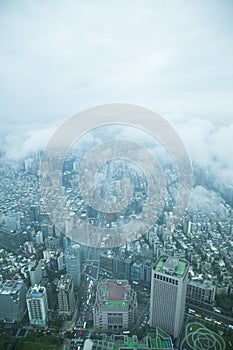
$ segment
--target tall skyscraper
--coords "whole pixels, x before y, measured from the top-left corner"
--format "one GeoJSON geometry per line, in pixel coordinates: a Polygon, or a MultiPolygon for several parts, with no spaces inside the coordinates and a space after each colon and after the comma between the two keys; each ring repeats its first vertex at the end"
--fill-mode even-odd
{"type": "Polygon", "coordinates": [[[67,274],[73,278],[73,280],[74,286],[78,286],[80,282],[81,270],[81,265],[80,246],[77,244],[75,244],[67,249],[66,252],[65,256],[66,264],[66,268],[67,274]]]}
{"type": "Polygon", "coordinates": [[[186,294],[188,279],[188,262],[184,260],[173,257],[161,256],[152,270],[151,289],[150,312],[150,327],[160,327],[175,338],[179,336],[182,327],[184,315],[186,294]]]}
{"type": "Polygon", "coordinates": [[[27,305],[30,323],[30,324],[34,326],[45,327],[47,324],[47,318],[48,308],[47,297],[46,288],[44,287],[35,285],[35,286],[30,288],[27,293],[26,298],[27,305]]]}
{"type": "Polygon", "coordinates": [[[72,277],[65,275],[66,276],[61,276],[57,286],[58,298],[58,310],[60,317],[64,318],[65,319],[69,318],[72,314],[74,310],[75,303],[74,292],[72,277]]]}
{"type": "Polygon", "coordinates": [[[13,322],[22,320],[27,310],[26,301],[26,293],[27,291],[23,281],[18,280],[16,281],[9,280],[0,284],[0,320],[7,322],[13,322]]]}

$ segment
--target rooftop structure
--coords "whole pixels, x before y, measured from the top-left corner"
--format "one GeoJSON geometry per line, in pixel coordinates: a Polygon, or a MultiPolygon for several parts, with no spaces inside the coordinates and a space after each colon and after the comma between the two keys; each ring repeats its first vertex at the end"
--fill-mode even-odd
{"type": "Polygon", "coordinates": [[[174,277],[181,278],[184,274],[186,270],[187,266],[187,261],[182,260],[174,257],[171,257],[161,256],[154,268],[155,271],[174,276],[174,277]]]}
{"type": "Polygon", "coordinates": [[[171,338],[168,334],[161,330],[162,329],[157,328],[155,333],[149,333],[143,340],[139,340],[135,334],[131,338],[127,335],[113,335],[109,336],[103,335],[103,340],[93,340],[92,350],[100,350],[104,349],[113,350],[121,350],[126,349],[130,350],[134,349],[147,350],[161,350],[163,349],[172,350],[173,346],[171,338]]]}

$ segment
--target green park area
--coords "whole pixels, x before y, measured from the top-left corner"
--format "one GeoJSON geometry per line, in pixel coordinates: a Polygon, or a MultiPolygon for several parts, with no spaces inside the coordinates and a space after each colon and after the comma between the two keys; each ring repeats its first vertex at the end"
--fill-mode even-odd
{"type": "Polygon", "coordinates": [[[229,331],[222,327],[209,326],[205,323],[197,321],[199,322],[192,322],[186,325],[185,332],[184,336],[180,345],[181,350],[187,349],[188,350],[209,350],[207,349],[216,350],[225,350],[233,348],[233,340],[231,331],[229,331]]]}
{"type": "MultiPolygon", "coordinates": [[[[7,349],[22,350],[61,350],[62,347],[61,344],[53,343],[55,339],[48,337],[42,337],[44,338],[34,337],[32,338],[31,336],[24,338],[18,338],[16,341],[16,338],[11,336],[7,336],[9,337],[1,337],[0,340],[0,350],[9,350],[7,349]]],[[[55,342],[58,342],[56,338],[55,342]]]]}

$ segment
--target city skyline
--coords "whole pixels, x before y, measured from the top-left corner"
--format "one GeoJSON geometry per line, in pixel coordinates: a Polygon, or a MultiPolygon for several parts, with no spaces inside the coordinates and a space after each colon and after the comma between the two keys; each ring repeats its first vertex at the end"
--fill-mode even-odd
{"type": "Polygon", "coordinates": [[[33,152],[45,149],[47,143],[57,128],[69,117],[87,108],[112,102],[131,103],[149,108],[162,115],[176,128],[188,151],[193,162],[213,170],[227,182],[232,184],[233,161],[228,148],[233,135],[232,112],[232,63],[233,59],[232,40],[233,33],[230,15],[233,4],[229,1],[185,2],[162,1],[119,5],[103,3],[97,5],[91,2],[83,4],[72,0],[58,4],[54,1],[38,3],[22,1],[15,3],[1,2],[0,13],[1,64],[0,69],[0,133],[1,139],[0,148],[4,149],[9,159],[20,159],[33,152]],[[117,25],[121,18],[123,26],[117,25]]]}
{"type": "Polygon", "coordinates": [[[28,348],[62,350],[106,350],[139,348],[143,350],[227,350],[233,347],[233,159],[231,153],[233,133],[233,24],[232,20],[233,4],[232,0],[192,0],[153,0],[124,2],[60,0],[26,0],[0,2],[0,306],[0,350],[28,348]]]}
{"type": "MultiPolygon", "coordinates": [[[[24,145],[29,151],[39,143],[41,148],[46,145],[40,142],[40,138],[48,139],[55,127],[70,116],[86,108],[103,103],[116,102],[135,103],[152,109],[162,114],[171,122],[192,132],[196,129],[206,129],[224,141],[228,133],[232,136],[232,44],[232,25],[230,21],[231,1],[208,1],[204,3],[197,1],[188,4],[182,0],[178,3],[168,2],[148,2],[144,5],[134,1],[134,7],[128,4],[123,6],[107,5],[105,19],[102,12],[105,3],[97,5],[89,3],[85,5],[72,1],[65,3],[61,1],[58,6],[54,1],[47,2],[40,6],[34,0],[29,5],[23,0],[16,3],[1,3],[1,44],[0,49],[2,53],[0,95],[1,129],[10,129],[12,137],[22,131],[27,140],[24,145]],[[124,25],[121,29],[117,23],[117,18],[122,18],[124,25]],[[33,147],[32,136],[35,144],[33,147]]],[[[209,135],[202,135],[204,140],[209,135]]],[[[197,130],[195,135],[199,141],[197,130]]]]}

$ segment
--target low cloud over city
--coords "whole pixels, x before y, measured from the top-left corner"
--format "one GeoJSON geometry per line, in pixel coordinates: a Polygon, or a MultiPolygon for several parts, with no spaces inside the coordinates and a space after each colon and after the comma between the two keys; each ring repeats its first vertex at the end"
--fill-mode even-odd
{"type": "Polygon", "coordinates": [[[233,130],[233,0],[133,0],[129,1],[89,0],[0,0],[0,349],[107,350],[136,349],[225,350],[233,348],[233,164],[232,150],[233,130]]]}

